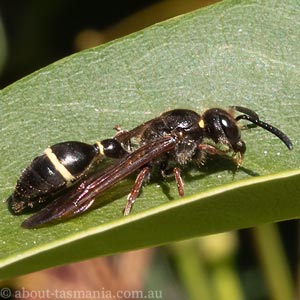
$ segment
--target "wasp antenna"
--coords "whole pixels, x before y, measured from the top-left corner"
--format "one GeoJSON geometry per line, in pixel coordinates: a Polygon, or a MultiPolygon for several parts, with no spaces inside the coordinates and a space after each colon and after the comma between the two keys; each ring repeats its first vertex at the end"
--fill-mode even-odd
{"type": "Polygon", "coordinates": [[[239,106],[230,106],[230,108],[237,111],[247,115],[253,118],[254,119],[259,119],[259,117],[257,113],[250,109],[245,107],[239,106]]]}
{"type": "Polygon", "coordinates": [[[247,114],[245,114],[237,116],[235,120],[238,121],[242,119],[247,120],[260,127],[270,132],[276,136],[286,145],[289,150],[291,150],[293,149],[293,145],[291,141],[287,136],[286,134],[285,134],[277,128],[271,125],[260,120],[256,114],[257,118],[247,114]]]}

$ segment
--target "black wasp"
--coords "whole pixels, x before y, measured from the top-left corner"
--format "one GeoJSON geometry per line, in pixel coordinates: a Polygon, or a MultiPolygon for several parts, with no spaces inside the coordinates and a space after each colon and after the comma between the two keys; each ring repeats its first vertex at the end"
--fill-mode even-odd
{"type": "Polygon", "coordinates": [[[138,195],[144,180],[149,177],[154,170],[160,170],[163,175],[174,173],[179,195],[184,196],[184,186],[181,176],[181,168],[189,162],[193,160],[203,165],[207,155],[231,155],[234,162],[238,165],[242,164],[246,146],[241,137],[240,128],[237,123],[241,120],[246,120],[274,134],[291,150],[293,146],[289,138],[277,128],[260,120],[257,114],[250,109],[234,105],[227,110],[216,108],[208,109],[201,115],[191,110],[183,109],[177,109],[165,112],[158,117],[150,120],[129,131],[120,130],[114,137],[91,145],[79,142],[63,142],[47,148],[41,156],[36,157],[23,173],[18,181],[13,194],[7,200],[10,211],[15,215],[39,207],[42,202],[47,205],[21,224],[26,228],[32,228],[56,220],[69,218],[77,215],[89,209],[97,196],[138,169],[138,174],[132,190],[128,196],[123,215],[129,214],[134,202],[138,195]],[[115,158],[115,162],[107,168],[101,171],[91,172],[92,166],[105,156],[115,158]],[[234,111],[242,113],[234,118],[234,111]]]}

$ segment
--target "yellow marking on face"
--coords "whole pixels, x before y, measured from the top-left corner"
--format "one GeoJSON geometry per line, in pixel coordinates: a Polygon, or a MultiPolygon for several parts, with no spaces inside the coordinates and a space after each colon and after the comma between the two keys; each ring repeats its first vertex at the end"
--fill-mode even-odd
{"type": "Polygon", "coordinates": [[[45,155],[49,158],[50,161],[58,172],[60,173],[67,183],[67,185],[72,182],[75,178],[66,168],[58,159],[56,155],[53,153],[51,148],[49,147],[44,151],[45,155]]]}
{"type": "Polygon", "coordinates": [[[199,127],[203,129],[205,128],[205,123],[203,119],[199,119],[201,120],[198,122],[199,127]]]}

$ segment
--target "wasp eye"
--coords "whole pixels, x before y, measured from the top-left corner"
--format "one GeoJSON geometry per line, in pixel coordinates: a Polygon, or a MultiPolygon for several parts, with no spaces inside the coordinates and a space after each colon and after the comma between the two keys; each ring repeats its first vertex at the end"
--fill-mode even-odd
{"type": "Polygon", "coordinates": [[[240,131],[236,123],[237,123],[235,119],[226,111],[218,108],[213,109],[209,109],[203,114],[203,118],[205,126],[205,137],[213,140],[214,142],[219,143],[226,145],[230,145],[233,148],[235,148],[235,144],[239,141],[241,136],[240,131]]]}
{"type": "Polygon", "coordinates": [[[228,140],[232,145],[237,143],[240,139],[241,136],[239,127],[236,125],[236,121],[232,118],[229,118],[229,117],[225,115],[221,115],[219,120],[222,128],[225,135],[228,140]]]}
{"type": "Polygon", "coordinates": [[[225,128],[229,127],[229,123],[227,119],[223,118],[221,118],[221,123],[223,128],[225,128]]]}

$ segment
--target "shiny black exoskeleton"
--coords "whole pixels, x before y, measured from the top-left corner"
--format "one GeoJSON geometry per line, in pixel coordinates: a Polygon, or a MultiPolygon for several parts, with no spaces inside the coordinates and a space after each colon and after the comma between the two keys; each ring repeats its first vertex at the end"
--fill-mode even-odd
{"type": "Polygon", "coordinates": [[[56,144],[46,149],[43,154],[35,158],[29,166],[25,169],[17,183],[14,192],[8,199],[8,205],[12,213],[16,214],[21,213],[25,210],[34,208],[38,205],[59,192],[65,188],[70,186],[80,179],[84,175],[85,175],[95,161],[99,160],[104,156],[115,158],[124,157],[125,151],[119,143],[113,139],[107,139],[92,145],[75,141],[64,142],[56,144]]]}
{"type": "MultiPolygon", "coordinates": [[[[246,146],[241,137],[241,132],[237,122],[241,120],[246,120],[272,133],[284,142],[288,149],[292,150],[292,143],[286,135],[275,127],[260,120],[257,114],[248,108],[233,106],[228,111],[218,108],[207,109],[202,115],[191,110],[179,109],[168,111],[157,117],[129,131],[120,131],[111,139],[113,152],[109,153],[107,148],[102,142],[98,144],[98,148],[94,145],[88,150],[79,151],[83,158],[78,160],[84,162],[78,173],[74,171],[77,164],[75,157],[80,157],[79,153],[74,156],[69,165],[60,156],[59,151],[49,148],[48,152],[54,152],[60,163],[55,163],[55,159],[51,159],[51,155],[46,153],[37,159],[41,162],[34,162],[25,171],[19,180],[13,195],[9,199],[9,206],[14,213],[22,212],[23,208],[32,206],[36,203],[53,196],[52,190],[45,183],[45,188],[41,189],[42,181],[38,177],[30,180],[28,175],[43,167],[49,167],[49,159],[54,169],[50,172],[41,170],[40,174],[46,173],[48,178],[55,171],[53,189],[62,189],[74,181],[80,181],[77,185],[54,197],[53,201],[37,213],[23,222],[22,226],[28,228],[35,227],[59,219],[72,217],[85,211],[92,205],[96,197],[109,188],[135,171],[139,170],[134,186],[128,197],[124,211],[124,215],[128,215],[138,195],[144,179],[150,176],[154,169],[160,169],[163,176],[171,171],[174,174],[180,196],[184,196],[184,186],[181,176],[181,168],[188,162],[194,160],[204,164],[207,155],[231,155],[234,161],[238,165],[242,164],[246,146]],[[99,154],[120,159],[102,172],[97,172],[88,176],[84,176],[95,158],[99,154]],[[64,173],[61,166],[68,170],[74,178],[63,176],[63,180],[58,178],[64,173]],[[243,113],[235,117],[234,110],[243,113]],[[43,190],[45,194],[40,194],[39,189],[43,190]]],[[[70,145],[66,144],[65,155],[68,157],[72,151],[70,145]]]]}
{"type": "Polygon", "coordinates": [[[288,137],[282,132],[276,128],[260,120],[257,114],[249,109],[242,107],[234,106],[228,111],[218,108],[208,109],[201,115],[191,110],[183,109],[179,109],[168,111],[158,117],[143,124],[128,132],[124,131],[114,137],[123,145],[129,142],[133,144],[132,140],[136,138],[138,147],[139,147],[164,136],[170,135],[179,138],[173,150],[166,153],[168,160],[174,161],[181,166],[193,159],[201,158],[208,153],[215,154],[225,154],[231,152],[235,155],[237,164],[241,164],[247,147],[241,138],[241,130],[237,123],[241,119],[247,120],[260,127],[272,133],[281,139],[289,149],[292,149],[292,144],[288,137]],[[233,116],[234,110],[245,113],[236,117],[233,116]]]}
{"type": "Polygon", "coordinates": [[[238,165],[242,164],[246,146],[244,142],[241,138],[241,131],[237,121],[246,120],[270,132],[280,138],[291,151],[292,143],[285,134],[275,127],[260,120],[257,114],[248,108],[237,106],[232,106],[228,111],[218,108],[208,109],[201,115],[193,111],[184,109],[178,109],[165,112],[160,116],[147,122],[128,132],[124,132],[116,136],[116,139],[123,144],[134,138],[138,140],[138,147],[167,136],[171,136],[176,140],[172,149],[164,152],[165,153],[154,157],[140,172],[136,181],[135,186],[129,196],[124,212],[125,215],[129,214],[133,204],[138,195],[141,185],[144,180],[151,172],[154,166],[158,166],[162,172],[163,175],[172,168],[177,184],[179,196],[184,196],[184,189],[183,182],[180,175],[181,170],[180,167],[192,160],[198,160],[199,164],[204,164],[207,154],[216,155],[227,155],[231,153],[234,161],[238,165]],[[234,111],[242,112],[244,114],[234,117],[234,111]]]}

